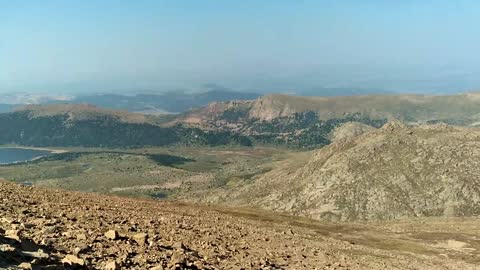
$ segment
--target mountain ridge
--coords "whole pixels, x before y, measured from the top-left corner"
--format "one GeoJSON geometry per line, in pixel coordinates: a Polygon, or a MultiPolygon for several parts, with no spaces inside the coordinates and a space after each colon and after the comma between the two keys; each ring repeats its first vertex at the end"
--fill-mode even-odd
{"type": "Polygon", "coordinates": [[[480,129],[445,125],[423,126],[407,126],[399,122],[390,122],[381,128],[370,131],[356,137],[332,143],[303,157],[299,156],[292,161],[284,161],[268,172],[247,183],[206,195],[203,199],[210,202],[221,202],[227,199],[235,204],[258,206],[272,210],[320,219],[339,221],[392,219],[431,216],[480,216],[480,171],[476,163],[480,156],[480,129]]]}

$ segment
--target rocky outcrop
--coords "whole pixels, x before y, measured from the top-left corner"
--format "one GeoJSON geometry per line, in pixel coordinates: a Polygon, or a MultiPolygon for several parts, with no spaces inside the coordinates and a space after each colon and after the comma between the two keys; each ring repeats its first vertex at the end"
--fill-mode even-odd
{"type": "Polygon", "coordinates": [[[338,142],[351,139],[367,132],[371,131],[375,129],[371,126],[366,125],[358,122],[348,122],[346,123],[341,125],[335,128],[331,133],[330,138],[332,142],[338,142]]]}

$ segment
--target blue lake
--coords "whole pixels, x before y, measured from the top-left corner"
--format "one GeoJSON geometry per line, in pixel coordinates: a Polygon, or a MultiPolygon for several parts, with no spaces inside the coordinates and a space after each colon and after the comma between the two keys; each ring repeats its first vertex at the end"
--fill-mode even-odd
{"type": "Polygon", "coordinates": [[[24,149],[18,148],[0,148],[0,164],[6,164],[18,162],[28,161],[42,156],[46,156],[51,154],[51,152],[50,151],[42,150],[24,149]]]}

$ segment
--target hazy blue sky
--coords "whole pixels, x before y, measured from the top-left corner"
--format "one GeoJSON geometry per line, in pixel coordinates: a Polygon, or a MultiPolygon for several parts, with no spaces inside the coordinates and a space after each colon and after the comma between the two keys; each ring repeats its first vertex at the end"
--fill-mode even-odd
{"type": "Polygon", "coordinates": [[[304,0],[254,0],[216,0],[128,1],[116,0],[42,1],[0,0],[0,91],[87,91],[192,87],[214,82],[238,89],[261,89],[267,91],[322,87],[346,87],[377,88],[402,91],[463,90],[480,87],[480,0],[403,0],[399,1],[377,0],[304,0]]]}

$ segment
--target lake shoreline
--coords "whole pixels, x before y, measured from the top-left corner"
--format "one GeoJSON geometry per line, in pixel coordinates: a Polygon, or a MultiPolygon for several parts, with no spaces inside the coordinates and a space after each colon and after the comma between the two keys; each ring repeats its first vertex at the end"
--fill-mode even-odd
{"type": "Polygon", "coordinates": [[[69,152],[69,151],[61,149],[55,149],[39,147],[18,146],[17,146],[0,146],[0,149],[9,149],[7,148],[13,149],[17,149],[34,150],[43,151],[47,151],[53,154],[60,154],[69,152]]]}

